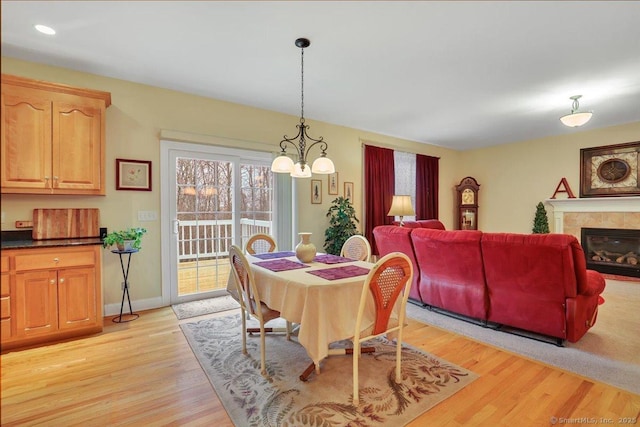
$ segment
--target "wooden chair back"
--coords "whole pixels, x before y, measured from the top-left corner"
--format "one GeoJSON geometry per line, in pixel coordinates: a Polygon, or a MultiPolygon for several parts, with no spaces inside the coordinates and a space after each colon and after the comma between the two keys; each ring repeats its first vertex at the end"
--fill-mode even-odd
{"type": "Polygon", "coordinates": [[[276,251],[277,245],[273,237],[267,234],[262,233],[258,233],[251,236],[246,243],[245,248],[246,253],[251,254],[251,255],[276,251]]]}
{"type": "Polygon", "coordinates": [[[347,258],[369,262],[371,257],[371,247],[368,241],[364,236],[360,235],[353,235],[346,240],[342,247],[340,255],[347,258]]]}

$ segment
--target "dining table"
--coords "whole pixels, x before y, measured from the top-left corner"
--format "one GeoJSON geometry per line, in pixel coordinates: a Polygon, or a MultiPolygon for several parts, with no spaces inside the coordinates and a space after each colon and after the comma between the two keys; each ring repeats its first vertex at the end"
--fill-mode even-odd
{"type": "MultiPolygon", "coordinates": [[[[272,309],[280,312],[282,318],[298,325],[297,335],[298,342],[303,346],[319,373],[320,362],[329,355],[329,345],[335,342],[352,338],[354,334],[357,313],[362,292],[366,277],[374,264],[329,254],[317,254],[312,262],[302,263],[296,257],[294,252],[281,251],[247,256],[261,300],[272,309]]],[[[366,303],[363,318],[363,333],[368,333],[372,330],[375,319],[375,310],[373,298],[371,294],[366,303]]]]}

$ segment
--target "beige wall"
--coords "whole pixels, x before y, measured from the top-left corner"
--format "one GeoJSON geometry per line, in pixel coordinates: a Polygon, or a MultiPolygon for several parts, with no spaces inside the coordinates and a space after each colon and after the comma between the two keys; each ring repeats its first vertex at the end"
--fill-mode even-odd
{"type": "MultiPolygon", "coordinates": [[[[2,210],[7,215],[2,230],[12,229],[15,221],[31,218],[33,208],[92,207],[101,209],[101,226],[113,229],[144,225],[149,231],[143,241],[143,251],[136,255],[130,273],[132,300],[158,301],[161,295],[161,236],[160,221],[138,223],[137,214],[138,210],[154,210],[160,212],[160,163],[159,138],[161,130],[221,137],[233,141],[230,146],[268,151],[279,151],[278,144],[284,134],[294,134],[297,117],[119,80],[2,57],[1,69],[4,73],[111,92],[113,105],[107,110],[106,180],[107,188],[106,197],[39,196],[2,195],[2,210]],[[115,158],[151,160],[153,164],[153,192],[115,191],[115,158]]],[[[566,134],[562,136],[460,152],[349,128],[308,120],[311,136],[323,136],[329,145],[328,154],[334,161],[339,175],[341,196],[344,181],[355,182],[354,204],[362,226],[362,142],[440,157],[440,218],[448,228],[454,228],[457,220],[454,206],[455,186],[466,176],[474,176],[481,185],[480,194],[479,227],[487,231],[530,232],[537,203],[551,196],[561,178],[566,177],[576,196],[579,190],[579,148],[640,140],[640,123],[590,131],[578,132],[572,129],[563,129],[566,134]]],[[[298,188],[299,230],[313,232],[313,243],[322,248],[327,220],[325,214],[335,196],[328,196],[326,176],[313,176],[323,180],[323,204],[314,206],[310,202],[310,183],[305,179],[298,188]]],[[[121,273],[118,258],[105,251],[103,274],[104,303],[119,306],[121,273]]],[[[597,113],[590,126],[597,126],[597,113]]]]}
{"type": "MultiPolygon", "coordinates": [[[[467,151],[463,152],[459,171],[460,175],[470,175],[476,178],[480,185],[479,200],[479,228],[485,231],[531,233],[537,203],[552,197],[562,178],[566,178],[570,188],[576,197],[579,197],[580,185],[580,149],[584,148],[629,142],[640,141],[640,122],[629,124],[600,129],[579,131],[569,128],[563,128],[564,135],[467,151]]],[[[550,227],[553,233],[553,222],[552,207],[546,204],[550,227]]],[[[591,123],[586,126],[596,126],[598,117],[596,111],[591,123]]],[[[566,193],[560,193],[556,198],[567,198],[566,193]]]]}
{"type": "MultiPolygon", "coordinates": [[[[15,220],[30,220],[33,208],[92,207],[100,209],[101,226],[115,229],[144,225],[149,231],[143,240],[143,249],[132,261],[130,280],[132,285],[131,294],[134,300],[157,300],[161,295],[161,236],[160,221],[138,222],[136,213],[140,210],[160,210],[160,131],[168,131],[214,136],[233,141],[229,145],[234,147],[278,152],[283,134],[295,134],[298,117],[273,112],[109,78],[2,57],[1,68],[2,73],[111,92],[112,104],[107,110],[106,145],[106,197],[94,197],[2,195],[2,210],[6,215],[3,230],[14,229],[15,220]],[[116,158],[152,160],[153,192],[115,191],[115,162],[116,158]]],[[[339,174],[341,195],[344,181],[354,182],[355,191],[354,200],[358,218],[362,221],[362,140],[408,151],[441,157],[442,219],[448,227],[453,227],[454,220],[448,207],[454,202],[448,188],[459,178],[455,171],[461,154],[455,151],[315,121],[307,120],[313,137],[323,136],[329,145],[328,154],[334,161],[339,174]]],[[[323,204],[314,206],[310,202],[310,180],[304,180],[298,188],[299,230],[313,232],[313,243],[321,249],[324,242],[324,231],[329,222],[325,215],[333,199],[327,193],[326,176],[315,176],[323,180],[323,204]]],[[[118,258],[105,250],[103,258],[103,284],[105,305],[119,304],[121,296],[120,286],[121,274],[118,258]]]]}

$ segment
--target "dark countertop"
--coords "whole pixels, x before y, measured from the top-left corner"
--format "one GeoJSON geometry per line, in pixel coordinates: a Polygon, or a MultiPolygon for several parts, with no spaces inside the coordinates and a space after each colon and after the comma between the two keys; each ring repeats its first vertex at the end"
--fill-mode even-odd
{"type": "Polygon", "coordinates": [[[77,246],[88,245],[102,245],[102,240],[98,237],[63,239],[39,240],[33,240],[31,237],[31,230],[19,230],[17,231],[2,231],[1,235],[0,246],[1,249],[27,249],[53,247],[77,246]]]}

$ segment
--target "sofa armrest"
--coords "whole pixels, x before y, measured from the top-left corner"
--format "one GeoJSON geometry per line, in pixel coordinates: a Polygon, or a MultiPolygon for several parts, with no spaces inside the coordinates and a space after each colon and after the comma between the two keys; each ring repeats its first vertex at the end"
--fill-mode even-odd
{"type": "Polygon", "coordinates": [[[587,296],[596,295],[600,295],[604,291],[605,287],[605,280],[601,273],[593,270],[586,270],[587,279],[583,286],[581,286],[579,290],[579,294],[587,296]]]}

